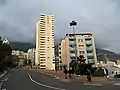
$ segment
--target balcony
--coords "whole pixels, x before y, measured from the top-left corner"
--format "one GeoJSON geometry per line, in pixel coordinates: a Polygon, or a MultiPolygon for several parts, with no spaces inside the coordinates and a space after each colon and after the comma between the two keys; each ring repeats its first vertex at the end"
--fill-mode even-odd
{"type": "Polygon", "coordinates": [[[93,59],[94,58],[94,54],[90,53],[88,53],[87,56],[88,59],[93,59]]]}
{"type": "Polygon", "coordinates": [[[89,53],[93,52],[93,49],[91,48],[87,48],[87,53],[89,53]]]}
{"type": "Polygon", "coordinates": [[[91,43],[93,42],[89,41],[84,42],[86,43],[86,46],[91,46],[93,44],[91,43]]]}
{"type": "Polygon", "coordinates": [[[69,45],[72,47],[76,44],[75,43],[74,41],[70,41],[69,45]]]}
{"type": "Polygon", "coordinates": [[[70,41],[74,41],[75,40],[74,36],[70,37],[69,38],[70,41]]]}
{"type": "Polygon", "coordinates": [[[71,53],[70,56],[72,58],[76,57],[75,56],[75,53],[71,53]]]}
{"type": "Polygon", "coordinates": [[[93,64],[95,63],[95,61],[90,59],[89,61],[88,59],[88,63],[93,64]]]}
{"type": "Polygon", "coordinates": [[[85,40],[91,40],[91,37],[86,37],[85,40]]]}
{"type": "Polygon", "coordinates": [[[75,48],[70,48],[70,51],[75,51],[75,48]]]}

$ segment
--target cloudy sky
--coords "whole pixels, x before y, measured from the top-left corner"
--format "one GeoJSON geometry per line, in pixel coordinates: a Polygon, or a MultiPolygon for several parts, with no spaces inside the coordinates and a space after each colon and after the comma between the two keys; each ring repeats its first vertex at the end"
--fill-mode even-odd
{"type": "Polygon", "coordinates": [[[72,33],[72,28],[68,26],[70,25],[68,24],[71,20],[75,20],[79,23],[78,24],[76,28],[76,33],[85,32],[91,32],[93,33],[98,47],[112,50],[120,53],[120,0],[0,0],[0,34],[1,36],[9,38],[10,41],[35,42],[35,24],[38,19],[39,19],[40,13],[53,14],[55,15],[55,33],[56,39],[60,38],[60,37],[65,35],[65,33],[72,33]]]}

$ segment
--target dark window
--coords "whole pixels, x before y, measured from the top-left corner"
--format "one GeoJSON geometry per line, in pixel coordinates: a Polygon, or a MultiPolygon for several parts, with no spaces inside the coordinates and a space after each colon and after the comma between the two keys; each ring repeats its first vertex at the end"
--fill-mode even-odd
{"type": "Polygon", "coordinates": [[[39,57],[42,58],[46,58],[44,57],[39,57]]]}
{"type": "Polygon", "coordinates": [[[41,67],[45,67],[47,65],[40,65],[41,67]]]}

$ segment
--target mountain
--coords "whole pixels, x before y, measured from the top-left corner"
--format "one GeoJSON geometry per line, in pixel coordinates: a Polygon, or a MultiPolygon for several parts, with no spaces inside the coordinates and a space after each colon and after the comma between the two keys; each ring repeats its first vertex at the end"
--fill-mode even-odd
{"type": "Polygon", "coordinates": [[[34,45],[30,43],[18,42],[10,42],[10,44],[11,48],[17,50],[15,49],[19,50],[22,50],[26,52],[29,48],[35,48],[35,46],[34,45]]]}
{"type": "MultiPolygon", "coordinates": [[[[111,51],[98,48],[96,50],[97,55],[97,59],[100,61],[104,61],[108,59],[108,60],[113,61],[120,59],[120,54],[117,54],[111,51]]],[[[10,47],[11,45],[12,49],[16,49],[25,51],[25,52],[30,48],[35,48],[35,45],[31,44],[31,43],[17,42],[10,42],[10,47]]],[[[55,45],[55,54],[58,55],[58,47],[59,46],[55,45]]]]}
{"type": "Polygon", "coordinates": [[[119,59],[120,59],[120,54],[117,54],[111,51],[102,49],[96,49],[97,57],[98,60],[101,61],[107,61],[105,60],[115,61],[119,59]]]}
{"type": "Polygon", "coordinates": [[[111,51],[98,48],[96,50],[97,55],[98,54],[102,53],[111,54],[115,54],[115,53],[111,51]]]}

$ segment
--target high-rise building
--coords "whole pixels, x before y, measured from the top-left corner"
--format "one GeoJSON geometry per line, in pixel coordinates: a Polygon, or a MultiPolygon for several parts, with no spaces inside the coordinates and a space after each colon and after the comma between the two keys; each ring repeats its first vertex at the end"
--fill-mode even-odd
{"type": "Polygon", "coordinates": [[[42,69],[52,70],[55,69],[55,65],[54,60],[55,62],[54,47],[54,15],[51,15],[41,14],[39,21],[37,21],[36,26],[36,55],[35,64],[40,66],[41,70],[42,69]]]}
{"type": "Polygon", "coordinates": [[[86,61],[86,63],[91,63],[95,65],[97,65],[97,60],[96,51],[94,39],[92,34],[90,33],[85,33],[81,34],[75,34],[75,38],[74,39],[74,34],[66,34],[66,37],[62,38],[60,43],[59,46],[59,58],[62,62],[63,64],[70,65],[68,64],[72,61],[70,60],[74,60],[76,59],[75,50],[75,41],[73,40],[76,40],[76,46],[77,52],[77,56],[82,55],[85,57],[86,61]]]}

